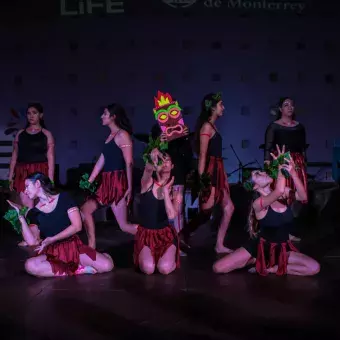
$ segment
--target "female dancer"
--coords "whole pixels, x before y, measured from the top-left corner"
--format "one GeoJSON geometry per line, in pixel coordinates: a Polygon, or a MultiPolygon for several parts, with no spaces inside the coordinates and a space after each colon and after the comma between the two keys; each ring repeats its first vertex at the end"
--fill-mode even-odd
{"type": "MultiPolygon", "coordinates": [[[[184,196],[185,185],[187,176],[191,170],[193,157],[191,145],[188,127],[184,131],[185,136],[169,141],[167,139],[167,135],[160,130],[159,124],[155,124],[151,130],[151,134],[153,139],[160,137],[161,142],[168,142],[168,148],[167,151],[174,165],[172,172],[173,177],[174,175],[173,191],[179,191],[181,196],[184,196]]],[[[183,210],[184,208],[183,203],[179,210],[179,214],[174,221],[175,230],[179,233],[183,229],[184,223],[183,210]]]]}
{"type": "Polygon", "coordinates": [[[207,222],[210,218],[212,210],[215,205],[220,205],[223,210],[223,215],[218,232],[215,250],[218,253],[230,253],[232,250],[224,246],[224,241],[229,224],[234,211],[234,206],[230,198],[229,187],[226,174],[224,170],[222,155],[222,137],[217,130],[215,124],[218,118],[223,115],[224,108],[221,96],[218,92],[217,94],[210,94],[205,97],[202,104],[202,111],[197,123],[196,132],[196,139],[198,142],[198,153],[199,157],[198,164],[198,172],[201,177],[206,172],[211,179],[211,184],[208,189],[203,192],[200,196],[200,213],[183,229],[182,236],[182,240],[187,243],[191,233],[197,229],[199,225],[207,222]]]}
{"type": "Polygon", "coordinates": [[[147,163],[141,183],[141,192],[138,217],[140,223],[135,237],[134,262],[137,267],[146,274],[150,274],[154,273],[156,267],[161,274],[168,274],[174,271],[179,265],[179,252],[177,232],[173,227],[169,225],[169,219],[175,219],[178,214],[182,205],[183,195],[178,191],[173,191],[172,186],[175,178],[170,176],[173,168],[173,164],[169,155],[160,153],[156,148],[151,153],[151,157],[153,164],[153,168],[147,163]],[[156,180],[152,179],[154,170],[156,171],[156,180]]]}
{"type": "Polygon", "coordinates": [[[28,105],[26,116],[27,116],[27,123],[26,127],[18,132],[15,138],[10,167],[9,176],[10,186],[12,190],[15,189],[20,195],[22,202],[28,203],[29,207],[33,207],[33,202],[24,196],[25,186],[24,181],[28,174],[39,171],[48,176],[53,184],[54,178],[55,162],[54,143],[54,139],[50,131],[46,130],[43,118],[43,108],[41,104],[37,103],[33,103],[28,105]]]}
{"type": "MultiPolygon", "coordinates": [[[[26,271],[30,274],[39,277],[49,277],[86,274],[102,273],[111,271],[114,266],[111,257],[107,254],[101,254],[81,242],[77,234],[82,229],[82,223],[79,209],[67,193],[63,193],[57,194],[53,189],[52,181],[42,173],[37,172],[28,176],[25,181],[25,192],[31,200],[38,199],[38,204],[27,212],[27,219],[20,214],[19,219],[21,225],[23,238],[29,246],[36,246],[37,256],[31,258],[26,261],[25,266],[26,271]],[[40,239],[40,235],[44,238],[42,242],[40,239]]],[[[8,201],[9,204],[16,209],[19,215],[20,207],[12,202],[8,201]]]]}
{"type": "Polygon", "coordinates": [[[88,238],[89,247],[96,248],[95,227],[95,223],[93,217],[93,213],[98,209],[98,205],[110,205],[117,221],[122,230],[129,233],[134,234],[137,226],[127,223],[127,207],[131,201],[132,189],[133,153],[133,147],[131,137],[132,131],[132,127],[123,107],[118,104],[111,104],[106,107],[101,117],[103,126],[108,126],[111,132],[107,138],[101,154],[89,178],[90,183],[94,182],[100,173],[100,185],[96,193],[96,197],[88,199],[84,204],[81,209],[88,238]]]}
{"type": "MultiPolygon", "coordinates": [[[[24,193],[25,189],[25,179],[28,174],[38,171],[48,176],[53,183],[54,179],[55,163],[55,151],[54,139],[51,132],[46,129],[45,126],[43,116],[43,108],[41,104],[37,103],[33,103],[28,105],[26,116],[27,116],[27,123],[26,127],[18,132],[14,141],[12,156],[10,164],[9,176],[10,186],[10,190],[16,190],[20,195],[21,204],[30,208],[34,207],[34,202],[24,193]]],[[[26,242],[22,241],[18,246],[27,246],[26,242]]]]}
{"type": "MultiPolygon", "coordinates": [[[[233,253],[224,257],[214,264],[213,269],[216,273],[227,273],[237,269],[245,267],[248,264],[252,264],[256,263],[256,270],[260,275],[265,276],[269,273],[274,273],[279,276],[287,274],[305,276],[318,274],[320,267],[319,263],[313,259],[303,254],[299,253],[289,240],[289,231],[293,218],[291,207],[287,204],[287,200],[290,196],[294,199],[301,201],[305,200],[307,195],[304,187],[295,169],[296,165],[291,157],[280,169],[274,190],[270,189],[273,179],[264,172],[260,171],[253,171],[249,183],[252,187],[257,197],[252,203],[249,218],[249,230],[252,238],[247,242],[245,246],[238,249],[233,253]],[[284,169],[290,174],[290,178],[294,183],[296,191],[292,191],[286,184],[286,179],[280,170],[284,169]],[[259,232],[255,229],[259,224],[259,232]]],[[[277,146],[277,154],[279,155],[283,153],[277,146]]],[[[277,157],[272,153],[274,159],[277,157]]]]}
{"type": "MultiPolygon", "coordinates": [[[[264,158],[266,163],[270,163],[270,154],[276,151],[275,148],[277,144],[281,149],[284,144],[287,152],[289,151],[297,167],[297,173],[304,186],[304,188],[308,194],[307,185],[307,180],[305,156],[306,134],[304,126],[300,123],[294,120],[294,103],[292,99],[287,97],[280,99],[278,106],[280,115],[279,119],[271,123],[267,128],[265,136],[265,151],[264,158]]],[[[294,182],[290,177],[287,181],[287,186],[295,191],[294,182]]],[[[307,199],[301,203],[307,203],[308,197],[307,199]]],[[[288,204],[292,203],[290,200],[288,204]]]]}

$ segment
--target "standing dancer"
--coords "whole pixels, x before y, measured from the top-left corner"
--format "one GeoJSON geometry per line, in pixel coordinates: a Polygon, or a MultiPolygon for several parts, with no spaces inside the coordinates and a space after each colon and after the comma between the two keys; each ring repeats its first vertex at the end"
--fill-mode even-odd
{"type": "Polygon", "coordinates": [[[223,210],[223,215],[218,232],[215,250],[218,253],[230,253],[232,250],[224,246],[224,241],[229,224],[234,211],[234,206],[231,200],[227,176],[224,170],[222,155],[222,137],[217,130],[215,124],[218,118],[222,116],[224,109],[221,94],[210,94],[205,97],[202,103],[202,111],[198,120],[196,131],[196,139],[199,158],[198,163],[198,173],[202,182],[206,176],[212,181],[208,187],[200,193],[200,213],[194,218],[189,223],[183,230],[182,235],[183,242],[187,243],[191,234],[202,224],[206,223],[210,218],[213,209],[215,205],[220,205],[223,210]]]}
{"type": "MultiPolygon", "coordinates": [[[[256,270],[260,275],[265,276],[271,273],[281,276],[285,274],[307,276],[318,274],[320,267],[318,262],[306,255],[299,253],[289,240],[289,233],[290,227],[293,222],[293,215],[291,210],[291,206],[287,204],[288,199],[295,199],[301,201],[306,200],[307,196],[306,190],[295,169],[296,165],[291,157],[287,162],[279,167],[279,171],[274,190],[270,189],[273,179],[265,172],[258,170],[253,171],[250,179],[247,183],[248,189],[253,190],[255,195],[255,199],[251,204],[251,208],[249,216],[249,230],[251,238],[244,246],[238,249],[233,253],[226,256],[215,263],[213,268],[216,273],[227,273],[237,269],[243,268],[247,265],[256,263],[256,270]],[[294,183],[296,191],[291,190],[286,184],[286,179],[281,170],[282,169],[289,173],[291,179],[294,183]]],[[[277,147],[277,155],[279,156],[284,153],[277,147]]],[[[273,153],[272,158],[278,158],[273,153]]]]}
{"type": "Polygon", "coordinates": [[[140,268],[140,270],[146,274],[153,274],[156,268],[160,273],[166,275],[174,271],[179,265],[179,249],[177,232],[173,227],[169,225],[169,219],[175,219],[179,213],[182,205],[183,195],[178,191],[174,191],[172,187],[174,182],[174,177],[170,175],[174,166],[169,155],[161,152],[155,148],[150,155],[151,164],[147,162],[141,182],[141,189],[140,202],[138,209],[139,227],[135,238],[134,259],[135,266],[140,268]],[[156,179],[153,179],[153,172],[156,171],[156,179]]]}
{"type": "MultiPolygon", "coordinates": [[[[270,163],[270,154],[276,151],[276,144],[281,148],[285,145],[286,151],[289,151],[297,168],[297,173],[304,186],[304,187],[308,195],[307,183],[306,164],[305,158],[306,136],[305,127],[300,123],[294,119],[294,111],[295,109],[293,100],[288,97],[280,99],[278,106],[279,114],[279,119],[271,123],[267,128],[265,136],[265,150],[264,157],[265,163],[270,163]]],[[[287,181],[287,186],[295,191],[294,182],[290,177],[287,181]]],[[[308,197],[307,199],[301,203],[307,203],[308,197]]],[[[290,200],[288,204],[292,203],[290,200]]]]}
{"type": "Polygon", "coordinates": [[[105,206],[110,205],[117,221],[121,229],[128,233],[134,234],[136,230],[136,226],[127,222],[127,209],[132,197],[132,182],[133,160],[133,146],[131,138],[132,130],[131,124],[122,106],[118,104],[111,104],[106,107],[101,117],[103,125],[109,127],[111,133],[107,138],[100,156],[94,167],[88,181],[92,184],[100,175],[100,184],[96,193],[95,197],[89,198],[83,205],[81,209],[88,238],[88,243],[90,247],[96,249],[95,225],[93,213],[98,209],[99,205],[105,206]]]}
{"type": "MultiPolygon", "coordinates": [[[[298,215],[298,212],[301,207],[301,203],[305,205],[308,201],[308,185],[306,167],[306,156],[305,152],[306,148],[306,134],[305,127],[294,119],[294,111],[295,109],[293,100],[288,97],[284,97],[279,100],[278,107],[278,119],[270,124],[267,128],[265,136],[265,154],[264,152],[265,165],[270,162],[270,152],[276,152],[276,145],[278,145],[281,149],[284,144],[287,152],[288,150],[295,163],[297,168],[296,170],[298,175],[304,186],[307,193],[307,197],[305,201],[300,201],[300,205],[295,204],[293,208],[294,216],[298,215]]],[[[295,225],[293,223],[290,238],[294,241],[300,241],[299,237],[294,236],[296,231],[295,225]]],[[[295,190],[294,183],[289,177],[287,181],[287,186],[293,190],[295,190]]],[[[288,199],[288,204],[292,204],[294,202],[288,199]]]]}
{"type": "Polygon", "coordinates": [[[14,203],[9,201],[7,202],[17,211],[21,227],[21,232],[26,243],[30,246],[36,246],[37,255],[27,260],[25,264],[26,271],[30,274],[39,277],[52,277],[85,274],[91,274],[108,272],[112,270],[114,265],[111,257],[107,254],[102,254],[98,253],[93,249],[83,244],[77,234],[82,229],[82,222],[78,207],[67,193],[56,193],[49,178],[41,173],[37,172],[28,176],[25,182],[25,192],[31,200],[39,199],[35,207],[28,211],[26,218],[20,214],[20,207],[14,203]],[[44,239],[41,241],[40,236],[44,239]]]}
{"type": "MultiPolygon", "coordinates": [[[[55,148],[54,139],[51,132],[46,129],[43,117],[43,106],[39,103],[32,103],[28,105],[26,116],[27,116],[27,124],[25,128],[20,130],[17,134],[14,141],[9,173],[10,189],[16,191],[20,194],[21,204],[30,208],[34,207],[34,202],[24,193],[25,189],[25,178],[32,173],[38,171],[46,175],[54,184],[55,160],[55,148]]],[[[27,246],[26,242],[22,241],[18,246],[27,246]]]]}
{"type": "MultiPolygon", "coordinates": [[[[187,176],[191,170],[192,161],[193,157],[190,139],[188,135],[189,131],[188,127],[184,125],[184,123],[181,112],[182,110],[177,101],[172,98],[168,93],[165,94],[158,91],[158,96],[154,98],[155,100],[154,114],[157,122],[152,128],[151,135],[154,140],[160,137],[160,141],[168,143],[167,153],[169,154],[174,165],[172,170],[172,174],[174,177],[173,190],[178,191],[183,198],[184,195],[185,186],[187,176]],[[172,132],[178,132],[175,134],[172,132]]],[[[183,215],[184,206],[182,205],[176,218],[174,221],[175,228],[178,233],[183,229],[184,221],[184,213],[183,215]]]]}

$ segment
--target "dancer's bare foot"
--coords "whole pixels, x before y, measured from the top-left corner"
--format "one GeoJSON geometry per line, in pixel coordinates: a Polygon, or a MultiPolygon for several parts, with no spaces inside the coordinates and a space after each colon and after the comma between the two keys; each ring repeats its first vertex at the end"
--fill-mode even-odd
{"type": "Polygon", "coordinates": [[[27,242],[23,241],[22,241],[18,243],[18,246],[21,247],[28,247],[28,246],[27,242]]]}
{"type": "Polygon", "coordinates": [[[293,242],[300,242],[301,240],[301,238],[299,238],[293,235],[289,234],[289,240],[293,242]]]}
{"type": "Polygon", "coordinates": [[[277,272],[278,268],[278,266],[276,265],[272,267],[267,269],[267,272],[270,273],[275,274],[277,272]]]}
{"type": "Polygon", "coordinates": [[[224,246],[216,246],[215,248],[215,252],[218,254],[229,254],[234,252],[235,251],[231,249],[224,246]]]}

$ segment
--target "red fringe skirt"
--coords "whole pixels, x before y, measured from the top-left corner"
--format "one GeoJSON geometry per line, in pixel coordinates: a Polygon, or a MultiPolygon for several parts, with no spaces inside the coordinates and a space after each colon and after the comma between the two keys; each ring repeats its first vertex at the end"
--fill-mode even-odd
{"type": "Polygon", "coordinates": [[[287,274],[288,255],[288,251],[298,252],[297,248],[288,240],[285,242],[280,243],[268,242],[263,238],[261,237],[258,243],[256,263],[256,270],[259,275],[264,276],[268,276],[267,268],[270,268],[278,264],[278,269],[275,275],[282,276],[287,274]],[[269,254],[269,258],[266,257],[266,253],[269,254]]]}
{"type": "Polygon", "coordinates": [[[206,166],[205,172],[210,175],[211,181],[211,185],[202,192],[200,197],[201,203],[205,203],[209,200],[212,188],[215,187],[215,204],[221,203],[224,197],[224,190],[230,193],[228,181],[224,168],[223,159],[220,157],[209,156],[209,159],[206,166]]]}
{"type": "Polygon", "coordinates": [[[155,264],[157,264],[160,258],[164,255],[168,248],[172,245],[176,245],[176,264],[178,269],[180,266],[179,243],[178,236],[176,230],[172,226],[168,226],[164,228],[160,229],[148,229],[138,225],[137,233],[135,237],[134,252],[134,263],[137,268],[139,265],[139,255],[142,250],[144,246],[146,246],[151,249],[152,255],[155,261],[155,264]]]}
{"type": "Polygon", "coordinates": [[[85,254],[91,258],[94,262],[96,259],[96,250],[86,245],[84,245],[77,235],[74,235],[69,238],[49,245],[42,253],[47,256],[47,260],[50,264],[52,268],[53,273],[58,276],[67,275],[74,275],[80,263],[80,254],[85,254]]]}
{"type": "MultiPolygon", "coordinates": [[[[308,193],[308,181],[307,176],[305,159],[301,153],[297,153],[291,152],[290,154],[294,162],[296,167],[296,171],[299,178],[302,182],[306,191],[307,195],[308,193]]],[[[288,177],[286,181],[286,186],[288,187],[294,192],[296,192],[294,183],[291,177],[288,177]]],[[[295,198],[295,197],[292,196],[289,200],[288,198],[288,204],[291,204],[295,198]]],[[[308,200],[300,202],[305,204],[308,203],[308,200]]],[[[275,180],[273,183],[273,189],[275,186],[275,180]]]]}
{"type": "Polygon", "coordinates": [[[110,205],[113,203],[118,204],[124,196],[128,188],[127,176],[125,170],[118,170],[110,172],[101,172],[100,184],[97,190],[96,195],[97,201],[102,205],[110,205]]]}
{"type": "Polygon", "coordinates": [[[27,176],[35,172],[40,172],[47,176],[48,176],[48,164],[49,163],[46,162],[42,163],[17,163],[15,167],[15,174],[13,186],[18,193],[26,191],[25,190],[25,180],[27,176]]]}

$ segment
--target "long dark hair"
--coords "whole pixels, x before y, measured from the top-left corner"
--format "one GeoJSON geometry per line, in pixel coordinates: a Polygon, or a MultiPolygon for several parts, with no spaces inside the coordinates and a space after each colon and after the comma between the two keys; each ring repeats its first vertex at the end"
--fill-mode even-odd
{"type": "Polygon", "coordinates": [[[120,104],[114,103],[107,106],[107,110],[109,111],[111,117],[115,115],[115,122],[117,126],[121,129],[125,130],[127,132],[131,135],[133,132],[131,123],[127,115],[125,110],[120,104]]]}
{"type": "MultiPolygon", "coordinates": [[[[44,113],[43,107],[41,103],[37,103],[37,102],[35,103],[29,103],[26,110],[26,115],[29,108],[33,108],[37,110],[40,114],[43,113],[44,113]]],[[[46,125],[44,119],[45,118],[40,118],[39,123],[41,127],[46,129],[46,125]]],[[[27,121],[25,128],[26,129],[30,126],[29,122],[27,121]]]]}
{"type": "Polygon", "coordinates": [[[34,183],[39,180],[40,183],[42,188],[46,194],[53,195],[57,194],[57,192],[54,188],[53,184],[49,178],[49,177],[39,172],[34,172],[26,177],[26,180],[29,180],[33,182],[34,183]]]}
{"type": "Polygon", "coordinates": [[[253,207],[253,204],[256,199],[260,197],[260,195],[255,189],[252,193],[252,198],[250,204],[247,222],[247,230],[251,238],[253,238],[257,236],[259,229],[258,227],[259,225],[258,221],[256,217],[255,211],[253,207]]]}
{"type": "Polygon", "coordinates": [[[197,120],[195,128],[195,138],[194,136],[195,144],[195,151],[198,155],[200,151],[200,131],[204,123],[208,122],[212,114],[212,109],[216,107],[216,106],[220,100],[216,100],[215,98],[215,94],[213,93],[208,93],[203,99],[201,103],[201,112],[197,120]],[[208,101],[210,105],[207,105],[208,101]]]}

